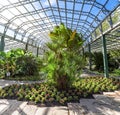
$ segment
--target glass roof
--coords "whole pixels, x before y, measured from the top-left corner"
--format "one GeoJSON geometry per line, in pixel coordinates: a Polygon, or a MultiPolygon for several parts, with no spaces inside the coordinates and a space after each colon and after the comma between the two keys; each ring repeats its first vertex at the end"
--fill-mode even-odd
{"type": "MultiPolygon", "coordinates": [[[[119,50],[120,48],[120,27],[116,28],[116,30],[109,32],[111,33],[106,34],[105,38],[106,36],[106,44],[107,52],[109,52],[111,50],[119,50]]],[[[94,52],[102,52],[102,43],[101,45],[102,40],[100,38],[98,39],[97,39],[93,42],[91,44],[91,50],[92,54],[94,52]]],[[[85,51],[88,52],[88,47],[85,47],[85,51]]]]}
{"type": "Polygon", "coordinates": [[[45,48],[44,44],[50,40],[48,34],[54,27],[55,26],[60,24],[61,22],[65,24],[65,25],[73,30],[76,29],[78,33],[81,32],[88,43],[91,39],[90,36],[92,35],[91,34],[97,27],[113,10],[114,9],[120,5],[120,0],[0,0],[0,34],[3,34],[3,36],[11,39],[20,41],[20,42],[25,44],[25,43],[38,47],[42,47],[42,44],[45,48]]]}

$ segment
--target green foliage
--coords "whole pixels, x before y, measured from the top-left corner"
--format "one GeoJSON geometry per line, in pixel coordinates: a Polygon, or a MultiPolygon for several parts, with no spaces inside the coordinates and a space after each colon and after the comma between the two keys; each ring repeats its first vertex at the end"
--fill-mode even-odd
{"type": "Polygon", "coordinates": [[[95,65],[95,69],[100,71],[103,70],[104,66],[103,65],[103,54],[100,52],[94,52],[93,55],[93,61],[95,65]]]}
{"type": "Polygon", "coordinates": [[[40,61],[37,57],[36,57],[31,54],[27,53],[25,53],[25,55],[18,57],[16,61],[16,66],[17,64],[16,70],[17,68],[16,74],[21,75],[25,75],[23,76],[28,75],[38,75],[40,64],[39,60],[40,61]]]}
{"type": "Polygon", "coordinates": [[[86,78],[80,79],[73,83],[75,84],[73,86],[77,88],[82,89],[83,93],[85,90],[85,92],[89,92],[91,94],[96,93],[100,93],[104,91],[112,91],[116,90],[120,88],[120,81],[117,81],[117,80],[113,78],[109,78],[108,80],[108,78],[98,77],[89,77],[91,78],[86,78]]]}
{"type": "Polygon", "coordinates": [[[114,72],[118,75],[120,76],[120,69],[115,69],[114,72]]]}
{"type": "Polygon", "coordinates": [[[101,93],[104,91],[112,91],[116,90],[120,88],[120,81],[115,79],[111,78],[95,77],[92,77],[88,78],[80,78],[75,81],[74,82],[71,88],[69,88],[63,91],[58,90],[54,85],[50,84],[42,83],[30,84],[18,85],[14,85],[8,86],[2,89],[0,89],[0,98],[4,98],[11,99],[25,100],[34,102],[38,104],[49,104],[50,106],[50,102],[52,104],[57,104],[66,105],[67,102],[79,102],[79,99],[82,98],[88,98],[92,97],[92,94],[97,93],[101,93]]]}
{"type": "Polygon", "coordinates": [[[114,50],[111,50],[110,53],[111,58],[115,60],[117,64],[115,65],[117,66],[116,69],[119,68],[120,68],[120,50],[118,49],[114,50]]]}
{"type": "Polygon", "coordinates": [[[120,77],[120,69],[116,69],[112,72],[114,73],[113,76],[115,76],[120,77]]]}
{"type": "Polygon", "coordinates": [[[80,54],[79,50],[82,46],[83,43],[82,36],[77,33],[75,32],[77,31],[73,31],[70,29],[65,27],[64,24],[60,24],[60,26],[56,26],[52,32],[51,31],[49,35],[52,41],[47,44],[47,45],[49,49],[46,53],[44,57],[45,60],[43,70],[46,74],[49,80],[53,81],[59,89],[66,89],[66,88],[71,86],[72,83],[75,78],[75,76],[78,76],[81,69],[84,65],[84,60],[82,56],[80,54]]]}
{"type": "MultiPolygon", "coordinates": [[[[103,71],[104,67],[103,62],[103,56],[102,52],[95,52],[91,55],[93,56],[93,61],[95,65],[95,69],[98,71],[103,71]]],[[[119,66],[119,62],[114,58],[113,53],[111,50],[109,53],[108,51],[107,57],[108,61],[108,65],[109,69],[108,67],[109,71],[113,71],[113,70],[118,68],[119,66]]],[[[117,52],[116,50],[115,52],[117,52]]],[[[114,55],[115,55],[115,54],[114,53],[114,55]]],[[[117,55],[116,54],[116,56],[117,56],[117,55]]]]}
{"type": "Polygon", "coordinates": [[[12,75],[12,77],[17,75],[18,76],[34,75],[37,75],[39,71],[39,68],[41,64],[41,62],[39,58],[37,58],[30,53],[25,51],[21,49],[15,49],[17,50],[12,50],[6,53],[4,52],[0,52],[0,71],[2,71],[0,76],[3,78],[5,77],[5,74],[6,76],[9,71],[10,75],[11,77],[12,75]]]}

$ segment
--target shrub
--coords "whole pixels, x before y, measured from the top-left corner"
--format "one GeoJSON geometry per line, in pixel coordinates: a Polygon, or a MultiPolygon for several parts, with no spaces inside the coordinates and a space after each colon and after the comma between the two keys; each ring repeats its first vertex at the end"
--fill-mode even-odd
{"type": "Polygon", "coordinates": [[[72,101],[73,99],[72,95],[71,97],[70,95],[68,98],[68,101],[72,101]]]}
{"type": "Polygon", "coordinates": [[[42,63],[40,58],[38,58],[31,53],[21,49],[15,49],[17,50],[12,50],[6,53],[4,52],[0,52],[0,71],[3,71],[1,72],[0,73],[0,77],[2,77],[2,78],[6,76],[7,77],[11,76],[14,77],[17,75],[19,76],[23,76],[38,75],[41,64],[42,66],[41,62],[42,63]],[[8,72],[9,74],[9,75],[7,74],[8,72]]]}
{"type": "MultiPolygon", "coordinates": [[[[113,70],[118,68],[120,64],[119,57],[118,59],[119,56],[117,55],[119,54],[114,53],[118,51],[113,51],[115,52],[111,51],[109,53],[108,51],[107,57],[108,61],[109,71],[113,71],[113,70]],[[116,56],[114,55],[116,54],[116,56]]],[[[93,61],[95,65],[95,69],[99,71],[103,71],[104,68],[103,63],[103,56],[102,52],[95,52],[91,55],[93,56],[93,61]]]]}
{"type": "Polygon", "coordinates": [[[114,72],[114,74],[117,74],[115,75],[120,76],[120,69],[115,69],[114,72]]]}

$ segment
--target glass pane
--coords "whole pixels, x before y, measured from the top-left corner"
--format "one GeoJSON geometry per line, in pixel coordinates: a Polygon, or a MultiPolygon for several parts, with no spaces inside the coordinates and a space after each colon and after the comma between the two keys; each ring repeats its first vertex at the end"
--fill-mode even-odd
{"type": "Polygon", "coordinates": [[[20,2],[19,1],[19,0],[8,0],[12,3],[20,2]]]}
{"type": "Polygon", "coordinates": [[[90,10],[92,6],[92,5],[85,4],[83,8],[83,11],[87,12],[85,11],[90,12],[90,10]]]}
{"type": "Polygon", "coordinates": [[[25,30],[27,30],[29,27],[26,25],[25,24],[22,28],[25,30]]]}
{"type": "Polygon", "coordinates": [[[7,20],[3,19],[3,17],[0,19],[0,23],[5,24],[8,22],[7,20]]]}
{"type": "Polygon", "coordinates": [[[105,20],[102,24],[102,26],[103,32],[109,29],[110,27],[110,26],[107,20],[105,20]]]}
{"type": "Polygon", "coordinates": [[[25,5],[24,5],[26,9],[30,12],[35,10],[32,6],[31,4],[27,4],[25,5]]]}
{"type": "Polygon", "coordinates": [[[10,11],[6,10],[2,12],[1,15],[8,19],[12,19],[14,16],[10,11]]]}
{"type": "Polygon", "coordinates": [[[67,2],[67,9],[73,9],[73,2],[67,2]]]}
{"type": "Polygon", "coordinates": [[[4,26],[0,25],[0,32],[3,33],[4,31],[5,26],[4,28],[4,26]]]}
{"type": "Polygon", "coordinates": [[[22,6],[18,6],[17,9],[22,13],[27,13],[27,10],[22,6]]]}
{"type": "Polygon", "coordinates": [[[19,34],[17,34],[16,39],[21,40],[22,36],[19,34]]]}
{"type": "Polygon", "coordinates": [[[1,5],[6,6],[4,5],[9,5],[10,3],[9,4],[8,0],[1,0],[0,3],[1,5]]]}
{"type": "Polygon", "coordinates": [[[39,3],[40,2],[34,2],[32,3],[36,10],[42,9],[41,8],[41,7],[39,3]]]}
{"type": "Polygon", "coordinates": [[[112,13],[112,20],[113,24],[115,24],[120,21],[120,6],[116,11],[112,13]]]}
{"type": "Polygon", "coordinates": [[[13,14],[18,15],[21,13],[15,8],[10,8],[9,11],[11,11],[13,14]]]}
{"type": "Polygon", "coordinates": [[[16,19],[15,21],[14,19],[14,23],[18,25],[21,25],[23,23],[20,19],[16,19]]]}
{"type": "Polygon", "coordinates": [[[96,36],[99,36],[101,33],[98,27],[96,30],[96,36]]]}
{"type": "Polygon", "coordinates": [[[28,38],[26,37],[24,37],[23,41],[26,42],[27,42],[28,38]]]}
{"type": "Polygon", "coordinates": [[[17,25],[10,24],[9,28],[14,29],[18,28],[17,27],[17,25]]]}
{"type": "Polygon", "coordinates": [[[8,35],[11,37],[14,37],[14,31],[9,29],[8,29],[6,33],[8,35]]]}

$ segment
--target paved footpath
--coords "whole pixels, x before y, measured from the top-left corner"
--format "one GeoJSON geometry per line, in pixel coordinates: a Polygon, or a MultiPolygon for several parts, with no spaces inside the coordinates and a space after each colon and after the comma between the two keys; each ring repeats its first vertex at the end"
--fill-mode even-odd
{"type": "Polygon", "coordinates": [[[80,102],[81,103],[68,103],[68,109],[69,115],[120,115],[120,91],[116,91],[114,92],[103,92],[103,94],[95,94],[93,95],[94,99],[82,99],[81,97],[80,102]]]}
{"type": "MultiPolygon", "coordinates": [[[[68,115],[68,110],[66,106],[52,107],[38,107],[35,105],[28,105],[27,102],[25,102],[14,100],[0,99],[0,115],[68,115]]],[[[4,80],[0,80],[0,88],[1,88],[14,84],[25,84],[40,83],[44,81],[20,81],[4,80]]]]}
{"type": "MultiPolygon", "coordinates": [[[[39,107],[36,105],[31,105],[27,104],[27,102],[20,101],[14,100],[0,99],[0,115],[120,115],[120,91],[116,91],[114,92],[103,92],[103,94],[102,95],[98,94],[93,95],[94,97],[94,99],[80,99],[80,103],[73,103],[68,104],[68,108],[67,106],[63,106],[47,107],[39,107]]],[[[2,88],[9,85],[16,84],[23,84],[27,83],[32,84],[30,83],[35,83],[37,82],[28,82],[14,81],[4,80],[0,80],[0,87],[2,87],[2,88]]],[[[37,83],[43,82],[44,81],[38,81],[37,83]]]]}
{"type": "Polygon", "coordinates": [[[68,115],[68,111],[67,107],[63,106],[55,107],[38,107],[35,105],[28,105],[27,102],[18,101],[16,100],[12,100],[0,99],[0,115],[68,115]]]}
{"type": "Polygon", "coordinates": [[[20,85],[25,84],[39,83],[44,82],[42,80],[40,81],[21,81],[7,80],[1,79],[0,82],[0,88],[1,88],[14,84],[22,84],[20,85]]]}

